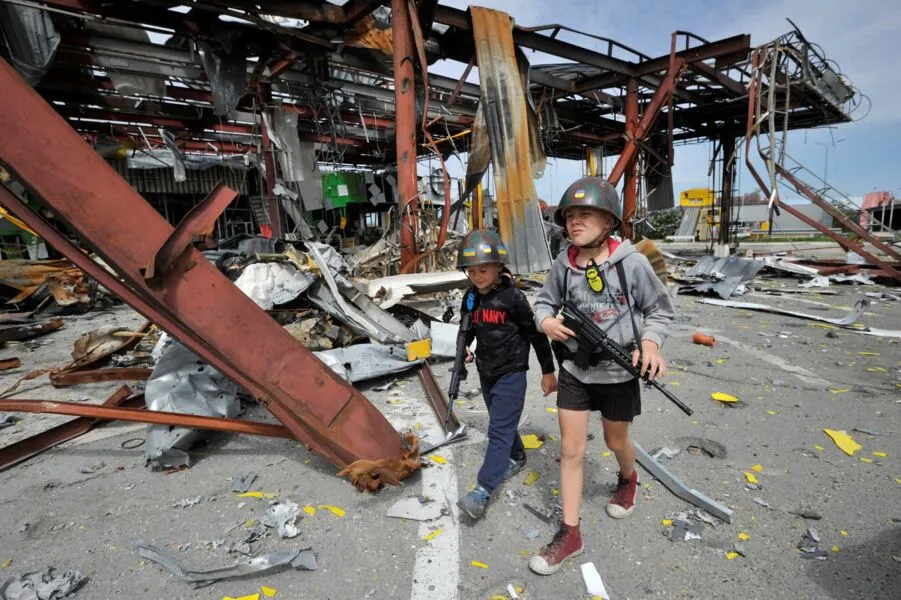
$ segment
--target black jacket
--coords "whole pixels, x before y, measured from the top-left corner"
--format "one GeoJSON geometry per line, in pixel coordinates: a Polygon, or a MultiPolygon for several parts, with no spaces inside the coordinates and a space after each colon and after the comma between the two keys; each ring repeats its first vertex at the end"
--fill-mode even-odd
{"type": "MultiPolygon", "coordinates": [[[[511,276],[504,272],[499,284],[485,295],[474,289],[469,290],[476,296],[475,307],[472,313],[472,326],[466,338],[466,346],[470,345],[477,338],[476,363],[480,376],[492,381],[508,373],[528,370],[530,344],[535,350],[543,374],[553,373],[555,369],[553,356],[548,338],[536,328],[531,308],[524,294],[516,288],[511,276]]],[[[466,310],[466,293],[461,308],[461,316],[466,310]]]]}

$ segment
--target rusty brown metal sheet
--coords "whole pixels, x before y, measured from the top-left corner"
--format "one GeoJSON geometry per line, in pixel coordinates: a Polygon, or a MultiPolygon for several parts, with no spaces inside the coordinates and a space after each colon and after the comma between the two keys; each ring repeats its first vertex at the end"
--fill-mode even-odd
{"type": "Polygon", "coordinates": [[[66,387],[80,384],[121,381],[146,381],[152,373],[154,369],[135,367],[125,367],[123,368],[115,368],[88,370],[69,370],[57,372],[51,372],[49,376],[52,385],[57,388],[66,387]]]}
{"type": "MultiPolygon", "coordinates": [[[[92,246],[100,257],[118,273],[120,281],[98,272],[99,281],[264,403],[298,438],[341,468],[363,460],[373,464],[403,465],[401,476],[418,467],[418,456],[412,456],[400,435],[367,399],[307,351],[193,248],[179,257],[163,279],[160,291],[148,288],[141,272],[170,236],[173,228],[98,156],[38,94],[5,62],[0,60],[0,79],[5,83],[0,103],[0,164],[55,212],[56,216],[92,246]]],[[[56,233],[3,187],[2,202],[45,238],[56,233]]],[[[357,486],[373,489],[383,480],[396,480],[399,475],[379,468],[371,472],[352,469],[357,486]]],[[[97,264],[82,261],[83,255],[57,236],[49,242],[86,270],[97,264]]]]}
{"type": "Polygon", "coordinates": [[[192,208],[175,229],[145,269],[144,275],[145,279],[152,288],[158,289],[166,272],[172,267],[175,262],[190,246],[195,236],[206,236],[211,234],[216,221],[225,209],[238,196],[237,192],[220,183],[199,204],[192,208]]]}
{"type": "Polygon", "coordinates": [[[45,335],[63,327],[64,323],[59,317],[51,320],[28,325],[12,325],[0,327],[0,343],[12,341],[23,341],[45,335]]]}
{"type": "Polygon", "coordinates": [[[287,428],[280,425],[234,419],[193,415],[179,413],[110,406],[101,406],[69,402],[45,400],[0,399],[0,410],[11,412],[18,412],[67,415],[103,420],[116,420],[217,431],[287,438],[294,438],[293,433],[287,428]]]}
{"type": "Polygon", "coordinates": [[[0,359],[0,371],[6,371],[18,368],[21,366],[21,360],[18,358],[0,359]]]}
{"type": "Polygon", "coordinates": [[[520,67],[513,38],[513,23],[511,17],[503,12],[474,6],[470,9],[482,95],[480,105],[489,140],[496,187],[496,202],[499,224],[499,233],[509,252],[508,266],[515,274],[549,270],[551,258],[540,213],[537,192],[534,184],[528,108],[520,73],[520,67]]]}
{"type": "MultiPolygon", "coordinates": [[[[437,381],[427,361],[425,361],[419,370],[418,375],[427,397],[435,412],[442,427],[445,425],[444,420],[447,410],[447,400],[437,381]]],[[[454,433],[460,428],[460,422],[452,411],[448,427],[444,432],[445,434],[454,433]]]]}
{"type": "MultiPolygon", "coordinates": [[[[81,417],[14,443],[0,449],[0,471],[5,470],[53,447],[86,433],[100,422],[97,418],[81,417]]],[[[103,407],[116,407],[124,404],[131,394],[131,389],[127,386],[122,386],[104,402],[103,407]]],[[[139,402],[143,403],[142,395],[139,402]]]]}

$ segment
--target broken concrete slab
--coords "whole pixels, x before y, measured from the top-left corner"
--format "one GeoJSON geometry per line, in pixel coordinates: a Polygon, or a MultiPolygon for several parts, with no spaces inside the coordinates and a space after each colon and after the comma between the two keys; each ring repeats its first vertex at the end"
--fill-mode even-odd
{"type": "Polygon", "coordinates": [[[402,499],[394,503],[388,510],[386,517],[399,518],[417,521],[430,521],[441,517],[443,513],[443,506],[437,502],[433,501],[422,502],[419,497],[414,496],[402,499]]]}

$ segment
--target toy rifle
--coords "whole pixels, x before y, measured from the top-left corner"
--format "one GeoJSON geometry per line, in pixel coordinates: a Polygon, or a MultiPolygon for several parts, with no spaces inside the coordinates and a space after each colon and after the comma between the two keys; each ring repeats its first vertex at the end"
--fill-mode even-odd
{"type": "MultiPolygon", "coordinates": [[[[589,353],[601,353],[612,360],[634,377],[640,378],[640,369],[633,366],[631,357],[627,350],[611,338],[588,316],[584,313],[570,300],[566,300],[560,312],[564,325],[570,329],[576,334],[575,338],[582,351],[589,353]]],[[[649,385],[660,391],[663,395],[689,416],[693,414],[693,410],[657,381],[650,380],[646,373],[642,379],[649,385]]]]}
{"type": "Polygon", "coordinates": [[[467,311],[462,314],[458,335],[456,342],[456,350],[448,392],[448,396],[447,409],[444,421],[444,430],[447,430],[453,410],[454,404],[458,398],[461,381],[467,377],[467,370],[465,364],[467,354],[466,339],[472,324],[472,316],[471,311],[467,311]]]}

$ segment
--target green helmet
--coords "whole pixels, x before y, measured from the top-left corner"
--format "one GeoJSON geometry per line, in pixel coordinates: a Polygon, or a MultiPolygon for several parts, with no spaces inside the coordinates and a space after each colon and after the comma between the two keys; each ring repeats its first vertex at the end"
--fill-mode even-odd
{"type": "Polygon", "coordinates": [[[467,267],[490,263],[506,263],[508,256],[506,247],[495,233],[486,229],[478,229],[467,234],[464,238],[457,255],[457,267],[462,269],[467,267]]]}
{"type": "Polygon", "coordinates": [[[564,209],[574,206],[584,206],[593,207],[612,214],[616,219],[614,230],[618,229],[622,223],[622,204],[616,190],[607,180],[600,177],[583,177],[569,186],[560,201],[554,213],[554,222],[559,226],[565,229],[564,209]]]}

